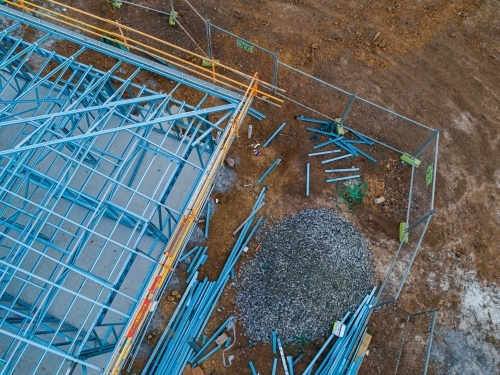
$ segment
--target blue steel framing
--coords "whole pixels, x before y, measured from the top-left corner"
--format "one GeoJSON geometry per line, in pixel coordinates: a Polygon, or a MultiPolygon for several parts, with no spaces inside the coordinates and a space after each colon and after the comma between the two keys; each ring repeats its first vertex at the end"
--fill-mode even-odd
{"type": "Polygon", "coordinates": [[[0,6],[0,16],[5,17],[8,27],[0,32],[0,368],[3,373],[73,373],[78,367],[82,373],[101,373],[107,366],[112,353],[120,349],[116,344],[138,308],[140,301],[167,244],[219,146],[214,143],[211,133],[226,132],[236,116],[237,107],[244,97],[227,90],[13,10],[0,6]],[[144,86],[137,78],[142,72],[154,73],[171,81],[173,88],[167,93],[156,92],[144,86]],[[116,59],[114,64],[106,73],[78,61],[88,50],[116,59]],[[62,38],[78,48],[68,57],[43,49],[43,43],[54,37],[62,38]],[[22,24],[34,27],[38,38],[32,42],[22,40],[22,24]],[[185,88],[201,94],[202,99],[193,103],[185,95],[185,88]],[[219,98],[218,105],[208,106],[210,97],[219,98]]]}

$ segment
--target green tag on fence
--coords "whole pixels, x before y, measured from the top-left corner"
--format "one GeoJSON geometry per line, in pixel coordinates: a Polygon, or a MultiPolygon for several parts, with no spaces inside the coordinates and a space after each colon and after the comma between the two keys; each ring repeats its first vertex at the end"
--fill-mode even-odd
{"type": "Polygon", "coordinates": [[[253,53],[253,45],[247,43],[241,40],[237,39],[237,46],[238,46],[243,49],[250,53],[253,53]]]}
{"type": "Polygon", "coordinates": [[[426,184],[427,186],[431,184],[433,180],[433,176],[434,172],[433,168],[433,164],[431,164],[427,167],[426,174],[426,184]]]}

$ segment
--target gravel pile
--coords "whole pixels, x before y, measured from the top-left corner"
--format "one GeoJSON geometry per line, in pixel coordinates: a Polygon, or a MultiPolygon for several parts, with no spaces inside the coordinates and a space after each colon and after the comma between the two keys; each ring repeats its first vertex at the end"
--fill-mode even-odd
{"type": "Polygon", "coordinates": [[[339,216],[335,211],[324,209],[317,210],[307,209],[272,226],[266,224],[257,236],[262,245],[255,259],[243,264],[236,280],[237,295],[236,303],[240,311],[240,319],[248,335],[255,340],[269,342],[272,329],[276,330],[280,338],[286,342],[292,342],[302,339],[314,339],[331,332],[333,322],[340,319],[348,311],[354,312],[357,307],[374,283],[374,275],[368,247],[362,235],[345,219],[339,216]]]}

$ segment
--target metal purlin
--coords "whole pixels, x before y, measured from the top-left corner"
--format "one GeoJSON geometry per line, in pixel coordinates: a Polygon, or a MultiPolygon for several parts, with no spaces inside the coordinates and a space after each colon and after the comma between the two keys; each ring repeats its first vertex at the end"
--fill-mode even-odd
{"type": "MultiPolygon", "coordinates": [[[[10,146],[0,151],[0,334],[7,344],[0,354],[0,370],[8,375],[17,367],[29,348],[38,348],[42,353],[31,369],[35,374],[46,361],[58,358],[56,374],[80,368],[84,374],[91,370],[102,372],[103,368],[88,359],[111,352],[108,370],[134,340],[134,330],[140,327],[145,297],[155,293],[166,279],[206,197],[214,177],[250,105],[255,87],[243,96],[154,64],[120,52],[113,48],[77,35],[65,38],[80,45],[78,51],[68,57],[44,50],[40,45],[55,35],[66,37],[55,26],[23,15],[22,22],[48,33],[31,43],[11,35],[22,26],[17,22],[0,32],[0,98],[0,125],[0,132],[8,136],[10,146]],[[177,82],[169,94],[157,93],[136,82],[135,78],[143,71],[150,71],[153,64],[155,72],[177,82]],[[79,57],[90,48],[117,59],[116,64],[106,73],[79,62],[79,57]],[[182,202],[173,208],[168,198],[186,166],[193,170],[193,181],[182,202]],[[121,289],[136,262],[147,262],[150,266],[134,294],[121,289]],[[199,103],[188,103],[178,92],[183,85],[205,93],[199,103]],[[103,276],[99,268],[109,248],[117,250],[116,261],[103,276]],[[101,250],[83,267],[79,262],[93,241],[99,241],[101,250]],[[153,189],[144,189],[151,182],[146,178],[160,160],[165,165],[153,189]],[[71,312],[83,305],[87,308],[78,324],[71,321],[71,312]],[[211,107],[205,105],[209,95],[218,97],[229,103],[211,107]],[[126,79],[115,74],[125,64],[135,69],[126,79]],[[213,143],[212,131],[222,131],[225,137],[217,146],[213,143]],[[30,58],[42,59],[36,72],[29,64],[30,58]],[[165,146],[168,139],[178,142],[174,150],[165,146]],[[95,290],[91,297],[85,290],[90,284],[95,290]],[[52,270],[40,272],[44,264],[52,265],[52,270]],[[106,232],[101,227],[104,219],[110,225],[106,232]],[[128,236],[120,238],[118,232],[127,229],[128,236]],[[75,278],[80,280],[73,288],[68,286],[75,278]],[[78,218],[73,214],[76,209],[82,214],[78,218]],[[122,306],[115,304],[117,298],[122,300],[122,306]]],[[[20,16],[13,10],[0,7],[0,14],[13,19],[20,16]]]]}

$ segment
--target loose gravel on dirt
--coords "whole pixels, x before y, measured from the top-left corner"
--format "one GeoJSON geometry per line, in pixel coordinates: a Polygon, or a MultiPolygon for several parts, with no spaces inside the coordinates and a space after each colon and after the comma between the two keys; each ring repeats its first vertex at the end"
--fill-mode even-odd
{"type": "Polygon", "coordinates": [[[339,216],[335,211],[324,209],[307,209],[273,225],[264,225],[257,237],[262,244],[254,259],[243,264],[236,280],[237,295],[236,303],[240,311],[240,319],[248,335],[255,340],[270,342],[271,330],[276,330],[280,338],[286,342],[292,342],[305,339],[312,340],[330,332],[333,322],[340,319],[348,311],[354,312],[375,281],[369,249],[362,235],[345,219],[339,216]]]}

